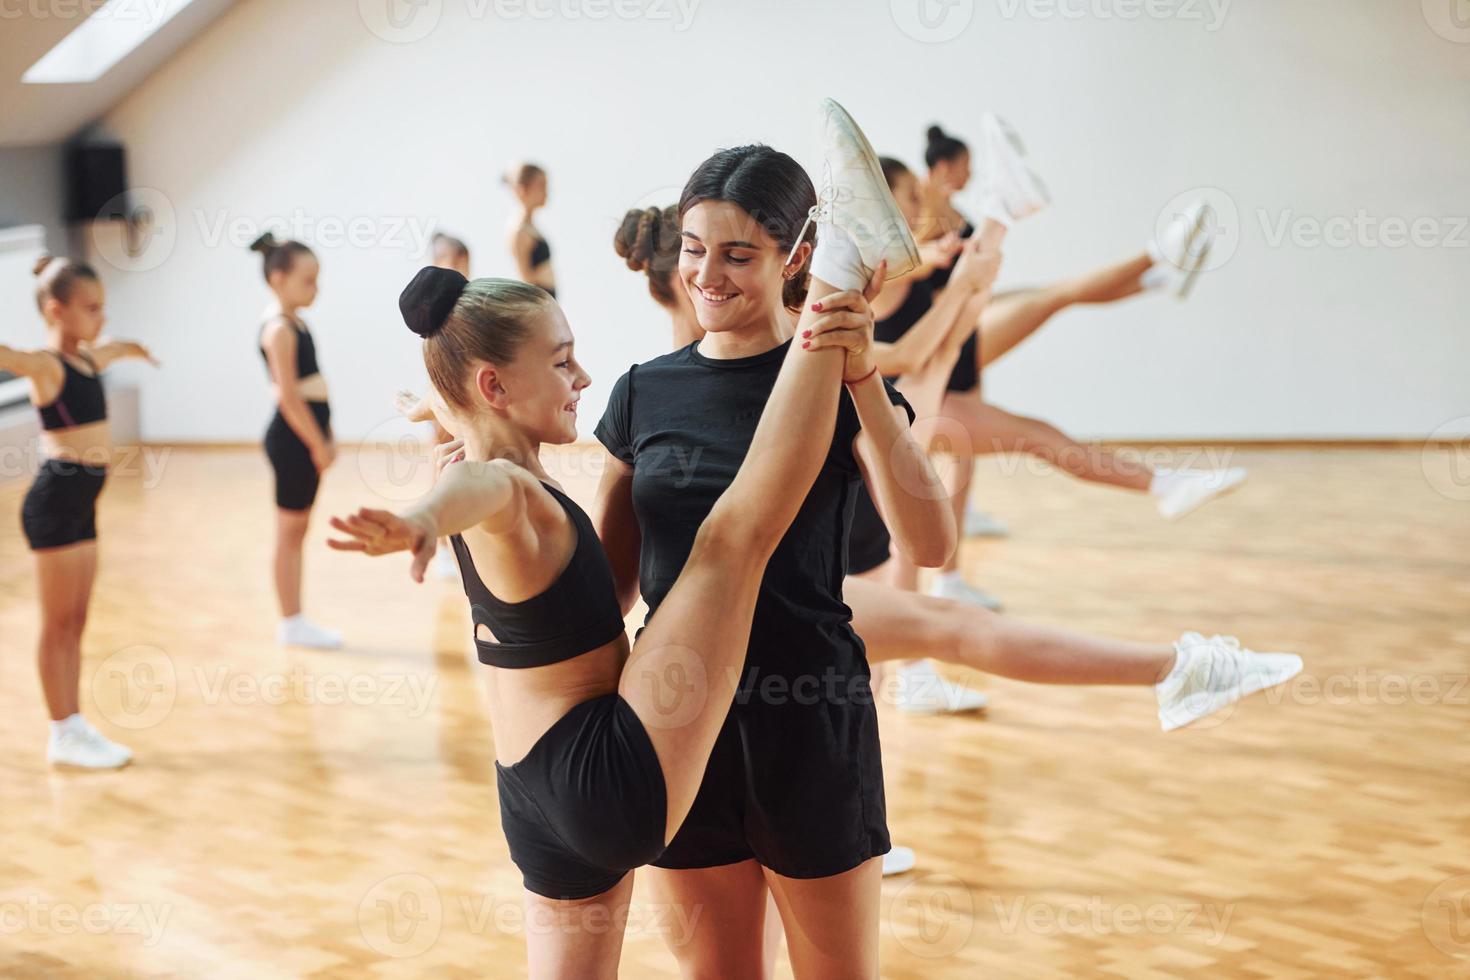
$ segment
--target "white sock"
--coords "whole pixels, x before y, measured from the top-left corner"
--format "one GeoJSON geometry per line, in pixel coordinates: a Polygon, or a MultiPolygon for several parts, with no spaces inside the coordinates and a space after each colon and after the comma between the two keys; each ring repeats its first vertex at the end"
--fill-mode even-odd
{"type": "Polygon", "coordinates": [[[982,220],[992,220],[1009,229],[1013,226],[1014,222],[1000,194],[994,191],[989,191],[982,197],[980,212],[982,220]]]}
{"type": "Polygon", "coordinates": [[[936,587],[963,583],[963,577],[961,572],[957,570],[951,571],[942,571],[935,573],[933,583],[936,587]]]}
{"type": "Polygon", "coordinates": [[[1170,283],[1171,277],[1161,260],[1156,259],[1154,264],[1140,276],[1140,284],[1146,289],[1157,289],[1167,287],[1170,283]]]}
{"type": "Polygon", "coordinates": [[[298,613],[291,616],[285,617],[281,620],[282,626],[290,627],[305,622],[304,613],[298,613]]]}
{"type": "Polygon", "coordinates": [[[816,244],[811,263],[810,274],[840,290],[861,290],[866,286],[870,273],[864,267],[861,255],[856,244],[848,233],[831,223],[819,223],[816,244]]]}
{"type": "Polygon", "coordinates": [[[59,721],[54,720],[50,722],[50,731],[53,738],[58,737],[69,732],[81,730],[84,726],[84,719],[80,713],[74,713],[66,718],[59,721]]]}
{"type": "Polygon", "coordinates": [[[1151,496],[1158,497],[1167,494],[1175,483],[1175,471],[1163,469],[1155,470],[1148,489],[1151,496]]]}

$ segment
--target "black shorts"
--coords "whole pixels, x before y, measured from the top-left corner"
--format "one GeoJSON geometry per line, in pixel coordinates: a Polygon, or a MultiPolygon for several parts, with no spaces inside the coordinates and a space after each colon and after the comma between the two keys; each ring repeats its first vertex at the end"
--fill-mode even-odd
{"type": "Polygon", "coordinates": [[[979,387],[980,377],[977,361],[979,341],[979,331],[975,330],[971,334],[962,347],[947,384],[947,391],[962,393],[973,391],[979,387]]]}
{"type": "Polygon", "coordinates": [[[877,509],[866,485],[862,485],[857,492],[848,545],[847,575],[862,574],[877,568],[889,560],[891,551],[891,536],[877,509]]]}
{"type": "Polygon", "coordinates": [[[525,889],[547,898],[566,900],[589,898],[611,889],[633,868],[649,863],[663,851],[667,819],[667,797],[662,768],[640,718],[619,694],[609,694],[576,705],[543,734],[524,758],[509,766],[496,765],[501,821],[512,859],[522,873],[525,889]]]}
{"type": "MultiPolygon", "coordinates": [[[[275,473],[275,497],[277,506],[282,509],[297,511],[309,509],[314,502],[319,483],[319,475],[309,449],[296,434],[278,409],[265,434],[264,447],[275,473]]],[[[324,433],[330,437],[330,411],[328,403],[311,401],[306,403],[324,433]]]]}
{"type": "Polygon", "coordinates": [[[889,851],[877,716],[865,657],[857,640],[857,656],[838,658],[846,664],[826,658],[809,673],[762,674],[751,667],[713,749],[702,784],[687,818],[654,866],[671,870],[715,867],[753,859],[780,875],[793,878],[823,878],[845,872],[889,851]]]}
{"type": "Polygon", "coordinates": [[[33,484],[25,497],[21,511],[22,526],[32,551],[60,547],[96,539],[95,503],[103,488],[107,472],[106,467],[89,466],[59,459],[47,459],[41,467],[33,484]]]}

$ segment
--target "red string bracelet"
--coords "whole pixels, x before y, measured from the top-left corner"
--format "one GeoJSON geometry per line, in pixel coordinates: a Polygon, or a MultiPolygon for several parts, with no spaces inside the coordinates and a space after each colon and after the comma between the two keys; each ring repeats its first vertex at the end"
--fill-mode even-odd
{"type": "Polygon", "coordinates": [[[845,381],[843,382],[845,386],[851,386],[859,384],[876,374],[878,370],[876,364],[875,367],[862,377],[853,381],[845,381]]]}

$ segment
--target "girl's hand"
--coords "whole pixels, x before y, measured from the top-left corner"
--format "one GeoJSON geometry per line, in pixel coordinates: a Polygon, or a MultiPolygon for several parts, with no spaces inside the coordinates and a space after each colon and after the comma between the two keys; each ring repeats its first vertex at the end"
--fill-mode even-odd
{"type": "Polygon", "coordinates": [[[336,459],[336,451],[334,443],[329,440],[318,449],[312,452],[311,456],[313,463],[319,474],[329,468],[336,459]]]}
{"type": "Polygon", "coordinates": [[[847,358],[843,376],[844,382],[857,381],[872,373],[876,365],[872,354],[874,322],[870,302],[882,288],[887,266],[886,260],[875,270],[864,291],[848,290],[820,298],[812,304],[812,310],[822,314],[802,328],[802,335],[798,340],[804,349],[813,350],[840,348],[845,350],[847,358]]]}
{"type": "Polygon", "coordinates": [[[938,268],[949,268],[964,245],[964,239],[954,232],[949,232],[939,238],[919,244],[921,261],[926,265],[938,268]]]}
{"type": "Polygon", "coordinates": [[[344,518],[330,517],[330,525],[350,537],[346,539],[328,539],[328,546],[336,550],[361,552],[374,557],[408,550],[414,556],[409,573],[414,582],[423,583],[424,574],[437,548],[437,530],[427,516],[403,517],[384,510],[362,508],[355,514],[344,518]]]}
{"type": "Polygon", "coordinates": [[[448,442],[436,445],[434,449],[435,457],[435,481],[449,464],[465,460],[464,439],[455,439],[448,442]]]}
{"type": "Polygon", "coordinates": [[[140,343],[134,342],[127,342],[126,346],[128,353],[132,356],[140,358],[144,360],[154,367],[161,366],[159,362],[155,359],[149,350],[140,343]]]}
{"type": "Polygon", "coordinates": [[[950,284],[957,284],[970,291],[981,292],[991,289],[996,281],[1003,256],[999,249],[985,250],[977,234],[966,241],[955,264],[950,284]]]}
{"type": "Polygon", "coordinates": [[[396,393],[394,400],[396,409],[408,420],[414,422],[434,421],[435,417],[428,398],[419,396],[408,390],[404,389],[396,393]]]}

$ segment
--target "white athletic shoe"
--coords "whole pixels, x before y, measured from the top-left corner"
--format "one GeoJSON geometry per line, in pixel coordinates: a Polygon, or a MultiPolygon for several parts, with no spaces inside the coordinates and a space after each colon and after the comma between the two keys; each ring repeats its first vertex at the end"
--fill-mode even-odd
{"type": "Polygon", "coordinates": [[[972,506],[967,506],[964,518],[964,536],[969,537],[1007,537],[1009,533],[1008,527],[993,515],[972,506]]]}
{"type": "Polygon", "coordinates": [[[1286,682],[1301,671],[1303,664],[1299,656],[1286,653],[1258,653],[1242,648],[1236,638],[1216,635],[1207,639],[1198,633],[1186,631],[1176,643],[1177,662],[1167,677],[1155,687],[1158,702],[1161,727],[1166,732],[1191,724],[1249,695],[1286,682]]]}
{"type": "Polygon", "coordinates": [[[905,873],[913,869],[917,863],[914,851],[907,847],[894,845],[882,858],[882,876],[886,877],[905,873]]]}
{"type": "Polygon", "coordinates": [[[905,713],[920,715],[966,713],[985,709],[989,705],[988,697],[983,693],[951,682],[940,676],[928,659],[900,667],[895,706],[905,713]]]}
{"type": "Polygon", "coordinates": [[[1004,604],[996,597],[967,583],[958,575],[936,575],[928,592],[931,596],[953,600],[999,612],[1004,604]]]}
{"type": "Polygon", "coordinates": [[[456,581],[460,580],[460,574],[457,559],[451,547],[442,544],[438,547],[432,566],[436,578],[445,581],[456,581]]]}
{"type": "Polygon", "coordinates": [[[1156,470],[1148,492],[1155,498],[1158,511],[1166,519],[1175,520],[1189,513],[1209,501],[1237,487],[1247,478],[1246,469],[1236,467],[1213,471],[1193,470],[1156,470]]]}
{"type": "Polygon", "coordinates": [[[342,647],[342,634],[338,631],[319,626],[305,619],[303,615],[299,614],[281,621],[278,627],[277,637],[279,645],[326,649],[336,649],[342,647]]]}
{"type": "Polygon", "coordinates": [[[1158,239],[1149,243],[1147,251],[1156,264],[1145,273],[1142,281],[1146,287],[1165,289],[1179,299],[1187,298],[1210,253],[1219,230],[1218,214],[1208,202],[1202,199],[1194,202],[1173,218],[1158,239]]]}
{"type": "Polygon", "coordinates": [[[64,732],[53,732],[48,741],[47,755],[49,763],[54,766],[97,770],[120,768],[127,765],[133,758],[132,750],[109,740],[83,719],[80,724],[74,724],[64,732]]]}
{"type": "MultiPolygon", "coordinates": [[[[817,204],[810,209],[807,222],[830,223],[848,234],[861,257],[865,281],[883,260],[888,260],[887,279],[899,277],[920,266],[920,256],[907,222],[890,193],[877,156],[863,133],[843,107],[831,99],[823,99],[820,108],[824,154],[817,204]]],[[[813,275],[831,282],[816,265],[814,257],[813,275]]],[[[805,233],[806,225],[797,237],[797,246],[805,233]]],[[[822,252],[820,238],[817,256],[822,252]]]]}
{"type": "Polygon", "coordinates": [[[1011,126],[993,113],[986,113],[981,119],[982,143],[985,166],[984,196],[987,215],[1010,225],[1045,209],[1051,202],[1051,196],[1044,183],[1029,163],[1025,146],[1011,126]]]}

